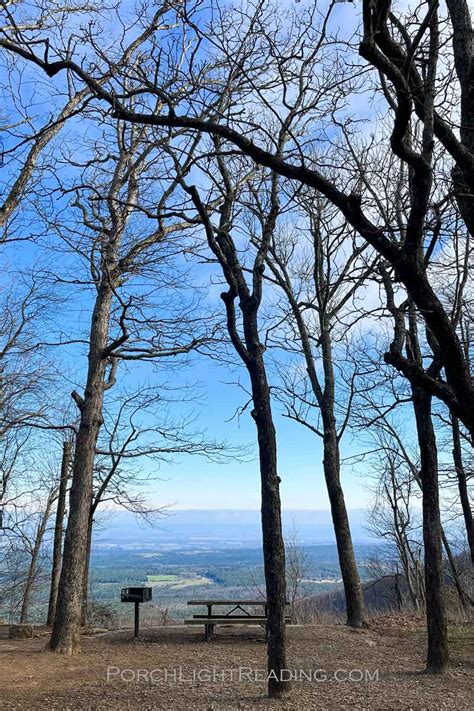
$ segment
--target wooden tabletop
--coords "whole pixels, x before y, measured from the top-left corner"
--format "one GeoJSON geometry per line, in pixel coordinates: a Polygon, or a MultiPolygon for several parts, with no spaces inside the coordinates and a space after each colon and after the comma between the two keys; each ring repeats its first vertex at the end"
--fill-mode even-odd
{"type": "MultiPolygon", "coordinates": [[[[191,600],[186,603],[189,605],[198,605],[202,606],[211,605],[258,605],[262,606],[267,605],[267,601],[265,599],[255,600],[217,600],[212,599],[208,600],[191,600]]],[[[289,605],[289,602],[286,602],[286,605],[289,605]]]]}
{"type": "Polygon", "coordinates": [[[187,602],[188,605],[265,605],[268,603],[264,598],[259,600],[192,600],[187,602]]]}

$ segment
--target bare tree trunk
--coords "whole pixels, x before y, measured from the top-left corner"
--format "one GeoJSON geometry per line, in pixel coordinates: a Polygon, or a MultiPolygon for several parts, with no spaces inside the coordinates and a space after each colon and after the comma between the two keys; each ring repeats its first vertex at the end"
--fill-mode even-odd
{"type": "Polygon", "coordinates": [[[86,550],[86,558],[84,570],[82,596],[81,625],[86,627],[88,623],[88,593],[89,587],[90,561],[92,540],[93,518],[93,511],[91,507],[91,511],[89,517],[86,550]]]}
{"type": "Polygon", "coordinates": [[[324,457],[323,462],[325,478],[328,492],[341,572],[345,594],[347,618],[347,624],[352,627],[359,628],[367,625],[363,592],[355,558],[348,516],[343,492],[340,481],[340,469],[339,450],[334,417],[325,418],[323,413],[324,427],[324,457]]]}
{"type": "Polygon", "coordinates": [[[279,488],[280,480],[277,473],[277,451],[276,434],[271,409],[270,391],[267,380],[263,358],[261,354],[262,347],[256,338],[255,344],[256,355],[252,355],[248,368],[251,380],[254,409],[252,413],[257,429],[261,482],[261,511],[264,565],[268,615],[268,670],[269,674],[268,693],[270,697],[280,697],[289,690],[289,682],[282,680],[282,673],[286,668],[286,631],[285,627],[286,585],[285,553],[281,519],[281,504],[279,488]]]}
{"type": "Polygon", "coordinates": [[[399,580],[400,576],[399,570],[397,564],[394,579],[395,598],[397,602],[397,607],[400,612],[403,606],[402,595],[401,596],[400,584],[399,580]]]}
{"type": "Polygon", "coordinates": [[[105,355],[108,340],[110,311],[113,292],[108,281],[108,276],[104,275],[98,291],[91,324],[87,380],[83,400],[76,394],[75,399],[80,408],[80,423],[77,436],[70,494],[69,516],[65,539],[63,559],[55,619],[50,644],[52,650],[70,655],[79,650],[82,596],[86,551],[84,543],[87,539],[90,509],[92,502],[93,470],[97,441],[102,421],[102,413],[105,384],[106,359],[105,355]]]}
{"type": "Polygon", "coordinates": [[[410,543],[407,537],[406,532],[403,526],[400,522],[400,513],[398,509],[398,500],[394,496],[394,500],[390,502],[393,516],[393,523],[396,536],[396,543],[411,601],[414,608],[417,612],[420,608],[419,591],[416,561],[410,547],[410,543]],[[415,582],[413,579],[413,570],[415,574],[415,582]]]}
{"type": "Polygon", "coordinates": [[[28,620],[28,614],[31,594],[36,573],[36,568],[37,552],[33,552],[30,562],[27,579],[25,585],[23,594],[21,610],[20,615],[20,624],[25,624],[28,620]]]}
{"type": "MultiPolygon", "coordinates": [[[[474,103],[473,72],[472,68],[474,59],[473,32],[471,15],[472,5],[468,0],[447,0],[446,4],[448,8],[453,29],[452,38],[455,66],[461,90],[460,105],[460,137],[463,145],[471,155],[474,155],[474,103]]],[[[470,233],[474,237],[474,216],[473,171],[462,170],[457,164],[452,171],[454,192],[460,212],[470,233]]]]}
{"type": "Polygon", "coordinates": [[[215,229],[195,187],[186,187],[193,200],[205,228],[209,245],[219,261],[229,289],[221,294],[226,310],[227,329],[233,346],[246,367],[250,379],[253,404],[252,416],[256,424],[258,441],[261,485],[261,514],[264,564],[268,615],[267,630],[268,693],[271,698],[281,697],[290,690],[290,681],[282,679],[286,668],[286,637],[285,622],[286,600],[286,578],[285,551],[281,520],[280,479],[277,472],[277,442],[271,406],[271,395],[266,372],[263,354],[265,349],[259,337],[258,310],[261,303],[264,260],[275,225],[278,213],[278,180],[276,176],[272,176],[272,207],[263,223],[261,245],[257,252],[252,272],[252,291],[247,285],[236,247],[229,230],[235,197],[228,171],[222,160],[217,159],[227,190],[224,202],[220,209],[219,229],[215,229]],[[243,339],[239,333],[235,309],[235,302],[237,297],[242,315],[243,339]]]}
{"type": "Polygon", "coordinates": [[[48,497],[45,509],[40,519],[36,532],[33,546],[31,550],[31,557],[26,581],[24,589],[20,617],[20,623],[26,623],[28,620],[28,615],[31,596],[36,578],[38,559],[41,547],[55,497],[55,493],[51,491],[48,497]]]}
{"type": "Polygon", "coordinates": [[[335,380],[330,329],[326,314],[319,311],[321,334],[320,339],[324,373],[324,388],[322,394],[319,398],[323,425],[323,467],[331,508],[332,517],[338,552],[339,563],[344,586],[347,617],[347,624],[352,627],[359,628],[367,625],[364,597],[356,562],[344,494],[340,480],[340,461],[339,442],[335,414],[335,380]]]}
{"type": "MultiPolygon", "coordinates": [[[[339,440],[335,415],[335,383],[330,324],[320,299],[317,311],[321,331],[320,342],[324,374],[324,381],[321,385],[316,368],[309,333],[300,307],[293,291],[286,267],[274,251],[271,258],[268,262],[273,273],[288,299],[297,326],[310,384],[321,413],[323,428],[323,469],[330,503],[339,561],[344,587],[348,625],[357,628],[367,625],[364,597],[356,562],[344,494],[340,479],[340,463],[339,440]]],[[[316,294],[324,291],[325,285],[322,251],[319,242],[319,233],[315,234],[314,256],[318,277],[315,281],[316,294]]]]}
{"type": "Polygon", "coordinates": [[[443,527],[441,529],[442,539],[450,567],[452,579],[456,588],[461,606],[466,614],[468,610],[468,601],[460,579],[455,559],[443,527]]]}
{"type": "Polygon", "coordinates": [[[421,565],[421,561],[417,559],[415,568],[416,572],[416,578],[418,594],[424,607],[426,605],[426,592],[425,587],[426,589],[425,581],[424,572],[421,565]]]}
{"type": "Polygon", "coordinates": [[[20,624],[26,623],[28,620],[28,615],[30,600],[36,574],[36,567],[39,547],[35,546],[32,552],[27,578],[24,589],[20,617],[20,624]]]}
{"type": "Polygon", "coordinates": [[[63,444],[63,450],[61,470],[58,494],[53,549],[53,556],[51,578],[51,584],[48,610],[47,623],[50,627],[54,621],[59,586],[62,558],[62,548],[63,530],[66,501],[67,484],[69,476],[69,471],[72,452],[72,441],[65,441],[63,444]]]}
{"type": "Polygon", "coordinates": [[[442,673],[446,670],[449,660],[446,613],[443,593],[444,587],[444,577],[441,540],[441,524],[439,504],[438,467],[436,439],[431,414],[431,395],[416,386],[412,386],[413,403],[417,427],[421,464],[421,472],[423,519],[423,538],[424,544],[426,611],[428,638],[427,672],[437,674],[442,673]]]}
{"type": "MultiPolygon", "coordinates": [[[[418,561],[410,545],[410,538],[407,534],[407,528],[409,521],[404,512],[400,510],[399,505],[400,500],[397,494],[397,490],[401,488],[397,481],[393,467],[391,469],[391,483],[393,492],[393,496],[388,495],[388,501],[390,506],[395,538],[395,542],[407,586],[410,599],[415,610],[419,611],[421,606],[422,598],[419,576],[419,570],[418,561]]],[[[421,488],[421,482],[416,475],[416,479],[421,488]]],[[[397,573],[399,572],[397,564],[397,573]]]]}
{"type": "Polygon", "coordinates": [[[459,422],[457,416],[451,415],[453,447],[453,459],[456,471],[459,492],[465,525],[467,538],[471,557],[471,561],[474,565],[474,522],[472,510],[470,504],[466,473],[463,464],[459,422]]]}
{"type": "Polygon", "coordinates": [[[417,568],[415,562],[415,584],[413,578],[413,570],[407,559],[403,559],[402,562],[404,568],[407,585],[412,603],[415,610],[420,611],[419,587],[418,580],[418,573],[417,568]]]}

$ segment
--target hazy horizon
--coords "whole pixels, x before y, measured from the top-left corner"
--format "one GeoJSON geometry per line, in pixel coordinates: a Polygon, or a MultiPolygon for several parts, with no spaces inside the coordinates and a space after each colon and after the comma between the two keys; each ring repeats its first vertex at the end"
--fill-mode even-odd
{"type": "MultiPolygon", "coordinates": [[[[222,545],[241,543],[261,544],[261,530],[260,511],[256,509],[245,509],[174,509],[157,518],[152,525],[147,523],[130,512],[122,510],[110,510],[103,513],[94,536],[94,545],[120,545],[140,543],[153,544],[177,542],[183,545],[209,540],[222,545]]],[[[330,511],[323,509],[283,509],[282,514],[284,531],[288,535],[294,528],[301,543],[326,544],[335,544],[333,524],[330,511]]],[[[374,537],[366,530],[368,511],[364,509],[349,509],[349,515],[354,543],[374,542],[374,537]]]]}

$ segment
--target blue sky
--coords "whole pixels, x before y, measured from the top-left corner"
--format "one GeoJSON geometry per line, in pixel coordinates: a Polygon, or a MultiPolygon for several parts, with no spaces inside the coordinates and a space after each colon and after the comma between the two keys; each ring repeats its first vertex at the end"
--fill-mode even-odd
{"type": "MultiPolygon", "coordinates": [[[[149,364],[136,364],[125,378],[129,384],[143,384],[167,377],[173,383],[196,384],[196,400],[189,404],[172,406],[172,414],[194,413],[195,428],[205,431],[210,438],[225,440],[233,447],[250,449],[242,463],[231,458],[227,463],[218,463],[196,456],[183,456],[169,463],[143,465],[143,471],[158,475],[146,488],[148,498],[158,506],[170,504],[182,509],[258,509],[260,500],[259,468],[255,443],[255,426],[248,407],[239,417],[235,413],[248,399],[244,391],[234,384],[238,380],[247,388],[247,373],[242,366],[229,366],[201,355],[194,355],[188,366],[167,375],[165,367],[157,374],[149,364]]],[[[274,412],[278,443],[279,467],[283,507],[287,509],[328,509],[329,505],[323,476],[321,440],[306,429],[282,416],[281,406],[275,401],[274,412]]],[[[59,414],[66,408],[70,416],[75,412],[69,393],[72,387],[83,388],[85,353],[83,346],[65,346],[51,355],[61,374],[58,389],[52,396],[57,405],[59,414]]],[[[54,338],[58,331],[75,336],[86,333],[90,313],[90,300],[88,294],[68,288],[69,299],[52,318],[48,338],[54,338]]],[[[26,272],[34,262],[50,263],[54,256],[25,242],[3,248],[2,263],[7,266],[13,279],[16,271],[26,272]]],[[[349,465],[343,469],[343,483],[349,508],[364,508],[369,504],[372,494],[359,475],[349,465]]],[[[360,452],[363,447],[354,440],[348,431],[343,439],[342,458],[360,452]]],[[[218,307],[223,308],[219,298],[218,307]]]]}
{"type": "MultiPolygon", "coordinates": [[[[260,497],[258,462],[255,455],[253,461],[241,463],[231,461],[226,464],[216,464],[196,459],[183,459],[179,465],[163,466],[159,475],[164,479],[157,487],[157,494],[181,508],[207,508],[258,509],[260,497]]],[[[328,509],[329,505],[323,476],[321,440],[307,430],[283,417],[276,404],[274,408],[278,439],[279,473],[282,480],[281,490],[283,506],[289,509],[328,509]]],[[[209,432],[236,444],[253,442],[255,435],[255,427],[248,411],[239,418],[228,421],[244,400],[239,390],[225,383],[230,377],[223,367],[204,361],[192,369],[203,384],[207,404],[199,410],[199,424],[209,432]]],[[[344,485],[348,506],[352,508],[362,508],[367,505],[371,495],[358,476],[348,471],[344,475],[344,485]]],[[[347,436],[348,445],[343,448],[343,455],[348,456],[361,450],[347,436]]],[[[241,375],[243,382],[246,375],[243,371],[241,375]]]]}

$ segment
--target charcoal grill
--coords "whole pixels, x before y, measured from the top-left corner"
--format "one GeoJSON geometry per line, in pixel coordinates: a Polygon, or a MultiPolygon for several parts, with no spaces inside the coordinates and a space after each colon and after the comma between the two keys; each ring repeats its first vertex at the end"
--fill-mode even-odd
{"type": "Polygon", "coordinates": [[[128,587],[121,590],[121,602],[126,603],[134,603],[135,607],[134,622],[134,636],[139,637],[139,607],[141,603],[147,602],[152,599],[152,587],[128,587]]]}

